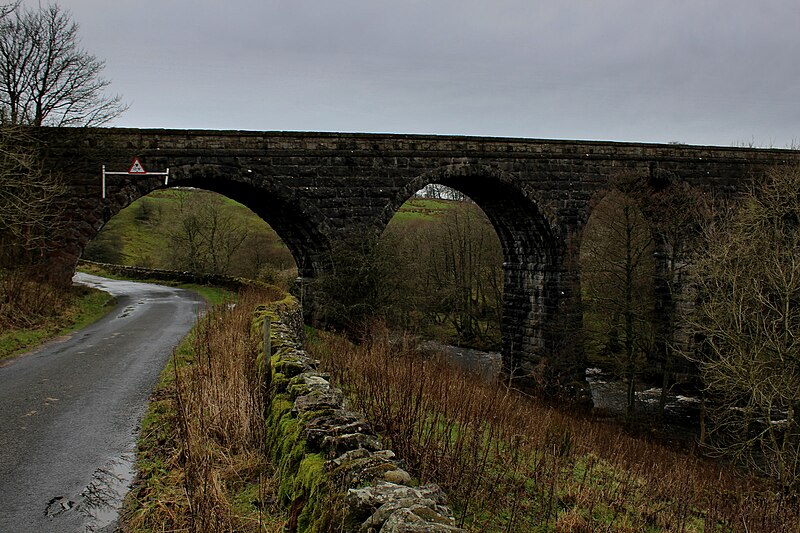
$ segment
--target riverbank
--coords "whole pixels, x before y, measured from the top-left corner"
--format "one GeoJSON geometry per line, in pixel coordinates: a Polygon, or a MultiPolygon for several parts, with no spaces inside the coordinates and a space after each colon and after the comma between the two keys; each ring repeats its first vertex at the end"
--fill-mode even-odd
{"type": "Polygon", "coordinates": [[[629,436],[617,425],[557,409],[474,375],[465,374],[446,358],[413,353],[414,341],[390,343],[387,335],[377,332],[374,338],[358,346],[321,332],[314,337],[312,356],[319,358],[355,408],[366,413],[368,418],[421,482],[436,481],[450,496],[459,524],[473,531],[710,531],[715,530],[734,531],[795,532],[800,524],[800,517],[791,499],[772,489],[767,480],[746,476],[729,466],[674,449],[652,439],[629,436]]]}

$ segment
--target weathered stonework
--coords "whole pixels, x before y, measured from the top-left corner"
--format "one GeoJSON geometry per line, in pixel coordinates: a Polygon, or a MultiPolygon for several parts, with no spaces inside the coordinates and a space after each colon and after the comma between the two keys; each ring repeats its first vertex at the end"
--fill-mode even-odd
{"type": "Polygon", "coordinates": [[[267,447],[278,472],[280,486],[279,497],[291,512],[288,530],[296,531],[406,532],[410,531],[443,532],[464,531],[456,527],[444,494],[436,485],[414,486],[410,477],[392,451],[383,448],[380,440],[362,416],[346,409],[342,393],[331,386],[326,375],[317,371],[317,362],[309,357],[297,341],[302,333],[302,316],[297,301],[289,297],[279,303],[258,308],[253,324],[254,334],[263,331],[265,322],[269,323],[269,346],[267,350],[262,343],[258,360],[263,370],[268,394],[266,423],[267,447]]]}
{"type": "Polygon", "coordinates": [[[125,171],[137,156],[148,171],[170,170],[170,185],[198,187],[220,192],[248,206],[272,226],[292,251],[302,277],[313,278],[323,267],[322,258],[332,239],[347,233],[381,232],[398,208],[418,190],[430,183],[441,183],[466,193],[484,210],[498,234],[504,253],[503,357],[506,371],[521,375],[535,374],[543,357],[557,353],[580,322],[580,280],[576,259],[583,229],[594,207],[609,189],[609,181],[622,174],[639,176],[645,188],[678,179],[721,199],[734,196],[769,167],[800,164],[800,151],[671,145],[439,136],[314,133],[111,129],[44,129],[37,130],[50,168],[64,173],[68,186],[68,227],[51,259],[68,276],[82,250],[110,217],[139,197],[164,186],[163,177],[109,176],[106,200],[101,200],[100,179],[102,164],[110,171],[125,171]]]}

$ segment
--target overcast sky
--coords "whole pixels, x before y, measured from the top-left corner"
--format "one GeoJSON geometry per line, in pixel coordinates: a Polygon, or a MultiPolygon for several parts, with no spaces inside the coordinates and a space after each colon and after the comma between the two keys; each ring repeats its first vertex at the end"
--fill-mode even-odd
{"type": "Polygon", "coordinates": [[[83,47],[106,61],[105,75],[131,107],[113,126],[183,128],[421,133],[730,145],[751,143],[781,147],[800,142],[800,1],[792,0],[330,0],[62,0],[80,26],[83,47]]]}

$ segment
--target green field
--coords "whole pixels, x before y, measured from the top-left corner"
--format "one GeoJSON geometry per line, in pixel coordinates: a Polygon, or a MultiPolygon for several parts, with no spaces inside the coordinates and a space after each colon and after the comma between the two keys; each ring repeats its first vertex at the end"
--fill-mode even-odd
{"type": "Polygon", "coordinates": [[[237,223],[237,228],[252,236],[259,236],[265,245],[279,253],[283,250],[288,251],[273,229],[253,212],[241,204],[226,197],[205,191],[185,189],[169,189],[156,191],[137,200],[110,219],[84,253],[84,257],[132,266],[155,268],[170,268],[170,236],[176,232],[181,221],[181,201],[186,205],[195,204],[204,197],[217,199],[220,203],[219,208],[223,217],[231,217],[237,223]]]}
{"type": "MultiPolygon", "coordinates": [[[[223,217],[230,217],[235,223],[238,231],[245,232],[249,237],[235,255],[230,274],[258,278],[257,268],[253,268],[252,248],[256,247],[267,249],[260,262],[270,264],[274,269],[283,270],[294,267],[291,253],[271,226],[247,207],[229,198],[206,191],[186,189],[167,189],[156,191],[137,200],[110,219],[84,252],[84,258],[96,261],[151,268],[178,268],[171,255],[174,236],[179,233],[182,219],[181,202],[189,205],[197,203],[198,199],[213,198],[219,202],[219,208],[223,217]]],[[[440,217],[458,202],[432,199],[412,198],[403,205],[392,220],[393,224],[415,221],[431,221],[440,217]]]]}
{"type": "Polygon", "coordinates": [[[441,217],[445,212],[453,207],[457,203],[451,200],[428,199],[422,198],[412,198],[403,204],[393,218],[392,223],[413,220],[422,220],[431,221],[441,217]]]}

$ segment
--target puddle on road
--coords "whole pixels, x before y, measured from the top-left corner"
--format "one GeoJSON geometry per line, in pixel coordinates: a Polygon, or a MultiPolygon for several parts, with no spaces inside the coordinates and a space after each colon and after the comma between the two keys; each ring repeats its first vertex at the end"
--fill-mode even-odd
{"type": "Polygon", "coordinates": [[[95,471],[89,484],[81,493],[76,502],[71,500],[64,496],[59,496],[51,499],[45,509],[45,515],[55,519],[64,513],[78,513],[83,516],[83,533],[90,533],[110,532],[116,530],[119,513],[123,500],[129,489],[134,477],[133,467],[135,455],[132,451],[124,454],[119,458],[110,461],[103,467],[95,471]]]}
{"type": "Polygon", "coordinates": [[[90,483],[81,494],[81,499],[76,509],[87,517],[85,522],[86,532],[99,532],[111,524],[115,524],[119,514],[119,510],[134,478],[133,467],[136,455],[132,451],[124,454],[119,458],[111,461],[102,468],[96,470],[90,483]]]}
{"type": "Polygon", "coordinates": [[[64,497],[60,496],[54,498],[49,501],[47,506],[45,510],[45,515],[49,517],[54,517],[64,512],[71,510],[75,506],[75,502],[69,500],[64,497]]]}
{"type": "Polygon", "coordinates": [[[122,312],[121,314],[117,316],[118,320],[120,318],[124,318],[128,316],[136,310],[134,306],[127,306],[122,312]]]}

